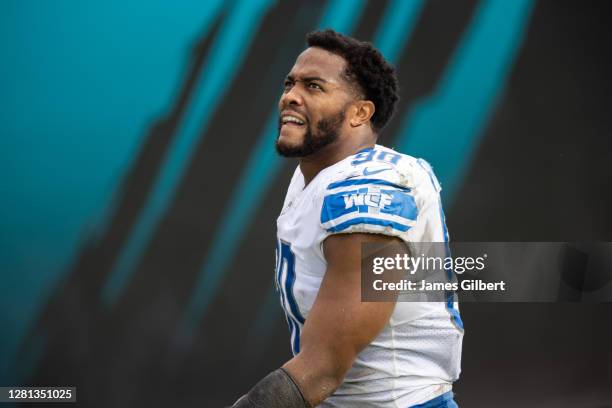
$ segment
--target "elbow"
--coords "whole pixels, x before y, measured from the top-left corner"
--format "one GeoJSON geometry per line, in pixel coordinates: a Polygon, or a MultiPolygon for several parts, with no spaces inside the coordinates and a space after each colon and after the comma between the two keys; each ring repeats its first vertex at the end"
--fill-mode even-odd
{"type": "Polygon", "coordinates": [[[344,375],[336,372],[319,372],[316,376],[316,382],[320,391],[320,395],[328,396],[332,394],[339,388],[343,381],[344,375]]]}
{"type": "Polygon", "coordinates": [[[312,375],[319,387],[327,393],[327,395],[331,395],[336,389],[340,387],[344,380],[345,375],[351,365],[352,361],[344,361],[344,359],[339,358],[339,353],[324,355],[322,352],[317,360],[317,358],[308,359],[312,368],[312,375]]]}
{"type": "Polygon", "coordinates": [[[283,367],[287,369],[302,392],[304,397],[312,406],[316,406],[336,391],[342,385],[347,368],[330,358],[320,358],[320,356],[313,358],[304,358],[304,355],[298,355],[283,367]]]}
{"type": "Polygon", "coordinates": [[[305,386],[302,390],[304,397],[310,404],[313,407],[317,406],[334,393],[340,386],[342,384],[343,378],[335,373],[329,373],[317,370],[313,370],[310,374],[310,377],[301,384],[305,386]]]}

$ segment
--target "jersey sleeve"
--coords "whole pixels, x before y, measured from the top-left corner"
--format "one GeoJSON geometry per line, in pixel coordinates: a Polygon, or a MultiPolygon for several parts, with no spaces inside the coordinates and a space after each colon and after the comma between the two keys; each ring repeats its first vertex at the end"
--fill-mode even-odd
{"type": "Polygon", "coordinates": [[[327,235],[338,233],[373,233],[403,237],[416,223],[419,213],[413,190],[401,175],[395,168],[383,168],[379,171],[373,170],[371,176],[361,176],[347,178],[330,182],[327,186],[323,194],[320,222],[327,235]]]}

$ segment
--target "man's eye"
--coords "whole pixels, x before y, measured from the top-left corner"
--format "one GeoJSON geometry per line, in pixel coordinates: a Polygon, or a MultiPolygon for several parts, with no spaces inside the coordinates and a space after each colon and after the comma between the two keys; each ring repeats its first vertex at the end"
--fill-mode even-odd
{"type": "Polygon", "coordinates": [[[285,81],[284,84],[284,88],[287,89],[291,88],[293,86],[293,82],[289,81],[285,81]]]}
{"type": "Polygon", "coordinates": [[[316,83],[312,83],[312,82],[308,84],[308,87],[312,89],[315,89],[322,90],[322,87],[316,83]]]}

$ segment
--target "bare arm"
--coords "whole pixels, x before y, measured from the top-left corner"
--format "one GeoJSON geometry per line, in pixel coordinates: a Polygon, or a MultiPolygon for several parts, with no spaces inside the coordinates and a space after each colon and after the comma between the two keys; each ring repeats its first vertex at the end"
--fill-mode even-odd
{"type": "Polygon", "coordinates": [[[305,323],[300,340],[301,351],[281,368],[271,373],[259,382],[245,395],[234,404],[232,408],[300,408],[317,406],[337,389],[360,351],[374,340],[387,323],[395,307],[395,302],[361,302],[361,246],[362,242],[391,243],[400,239],[372,234],[343,234],[329,237],[324,243],[324,250],[328,266],[313,307],[305,323]]]}
{"type": "Polygon", "coordinates": [[[394,309],[395,302],[361,302],[361,280],[360,276],[361,256],[361,242],[369,242],[390,243],[398,239],[381,235],[365,234],[343,234],[329,237],[324,244],[324,251],[328,266],[317,297],[303,328],[300,353],[283,366],[297,384],[307,402],[312,406],[316,406],[333,393],[340,385],[358,353],[374,340],[387,323],[394,309]]]}

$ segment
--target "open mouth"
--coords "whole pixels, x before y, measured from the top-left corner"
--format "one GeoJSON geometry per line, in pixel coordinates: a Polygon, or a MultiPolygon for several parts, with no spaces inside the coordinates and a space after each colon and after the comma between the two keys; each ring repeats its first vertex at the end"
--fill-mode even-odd
{"type": "Polygon", "coordinates": [[[288,126],[298,126],[296,127],[304,126],[305,122],[301,119],[295,116],[291,115],[283,115],[281,118],[281,125],[283,126],[287,125],[288,126]]]}

